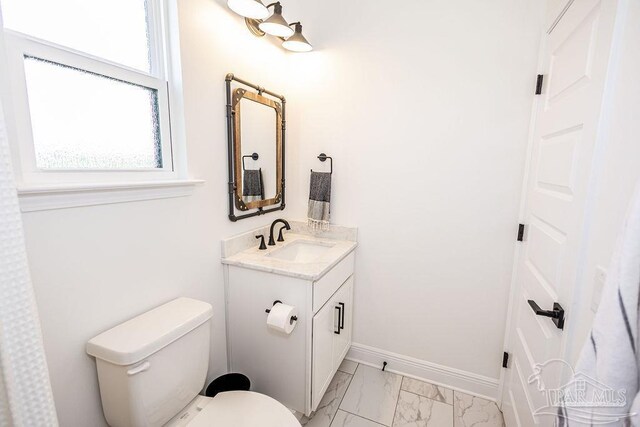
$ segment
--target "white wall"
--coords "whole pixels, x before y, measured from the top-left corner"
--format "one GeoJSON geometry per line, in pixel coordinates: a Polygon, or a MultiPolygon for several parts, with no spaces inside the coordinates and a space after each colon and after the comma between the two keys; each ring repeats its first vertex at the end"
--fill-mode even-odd
{"type": "MultiPolygon", "coordinates": [[[[507,300],[518,219],[518,209],[533,92],[544,2],[527,0],[462,1],[410,0],[397,5],[363,1],[327,0],[286,5],[285,16],[296,19],[296,8],[309,16],[303,31],[317,48],[312,54],[296,56],[291,65],[298,72],[294,91],[301,99],[299,163],[289,167],[289,174],[297,173],[298,193],[307,194],[309,168],[319,169],[323,167],[314,157],[322,151],[334,157],[332,223],[359,226],[355,295],[354,340],[359,343],[496,379],[499,375],[507,300]]],[[[305,216],[306,203],[295,204],[294,216],[305,216]]]]}
{"type": "Polygon", "coordinates": [[[591,308],[593,299],[598,300],[598,293],[594,296],[597,267],[608,269],[618,235],[622,228],[626,213],[635,189],[640,185],[640,168],[638,164],[640,157],[640,123],[637,116],[640,111],[640,52],[638,48],[640,39],[640,1],[620,1],[620,12],[617,18],[623,23],[615,36],[605,101],[602,133],[600,139],[599,177],[595,194],[595,206],[592,216],[592,222],[588,244],[586,250],[586,262],[576,302],[577,311],[573,314],[572,331],[575,335],[567,350],[570,361],[575,363],[591,327],[594,314],[591,308]]]}
{"type": "MultiPolygon", "coordinates": [[[[56,405],[61,426],[104,426],[94,360],[85,354],[84,345],[91,337],[125,320],[178,296],[189,296],[213,303],[214,309],[210,379],[227,371],[224,325],[223,278],[220,262],[220,239],[254,228],[278,217],[281,212],[232,224],[227,218],[227,165],[224,78],[228,71],[287,95],[289,91],[285,70],[286,56],[279,47],[253,37],[247,32],[241,19],[229,12],[224,0],[179,0],[189,168],[191,177],[207,180],[191,197],[23,214],[30,264],[40,315],[56,405]]],[[[296,134],[293,121],[288,136],[296,134]]]]}

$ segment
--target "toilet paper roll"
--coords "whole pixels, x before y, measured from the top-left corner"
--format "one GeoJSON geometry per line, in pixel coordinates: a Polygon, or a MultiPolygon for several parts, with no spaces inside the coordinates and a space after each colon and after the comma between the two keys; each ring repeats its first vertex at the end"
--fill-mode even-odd
{"type": "Polygon", "coordinates": [[[297,323],[298,322],[291,318],[299,313],[296,307],[281,303],[278,303],[272,307],[268,316],[267,317],[267,324],[269,328],[289,335],[294,329],[297,323]]]}

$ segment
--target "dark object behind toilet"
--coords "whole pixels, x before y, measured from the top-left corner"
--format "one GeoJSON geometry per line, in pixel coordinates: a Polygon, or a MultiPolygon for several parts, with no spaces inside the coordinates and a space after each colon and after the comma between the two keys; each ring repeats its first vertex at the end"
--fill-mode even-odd
{"type": "Polygon", "coordinates": [[[208,397],[213,397],[222,392],[233,391],[250,391],[251,383],[248,377],[239,373],[228,373],[217,378],[210,383],[207,388],[205,394],[208,397]]]}

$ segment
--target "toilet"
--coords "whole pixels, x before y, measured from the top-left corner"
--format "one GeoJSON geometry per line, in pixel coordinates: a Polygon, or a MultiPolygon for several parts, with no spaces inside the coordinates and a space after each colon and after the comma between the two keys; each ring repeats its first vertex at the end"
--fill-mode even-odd
{"type": "Polygon", "coordinates": [[[210,304],[190,298],[178,298],[119,325],[91,339],[86,346],[87,353],[96,358],[99,385],[104,415],[109,425],[113,427],[181,426],[198,427],[300,427],[300,424],[290,410],[271,397],[251,391],[233,391],[220,393],[212,398],[199,395],[205,384],[209,361],[210,335],[212,308],[210,304]]]}

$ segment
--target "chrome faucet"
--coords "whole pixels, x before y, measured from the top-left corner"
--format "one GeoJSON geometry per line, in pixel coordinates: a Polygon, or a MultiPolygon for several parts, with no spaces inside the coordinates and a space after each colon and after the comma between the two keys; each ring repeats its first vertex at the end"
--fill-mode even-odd
{"type": "MultiPolygon", "coordinates": [[[[277,223],[283,223],[286,230],[290,230],[291,228],[289,224],[286,220],[282,219],[277,219],[271,223],[270,232],[269,238],[268,245],[272,246],[276,244],[274,238],[274,228],[277,223]]],[[[279,235],[278,241],[285,241],[282,237],[282,228],[280,231],[280,237],[279,235]]]]}

